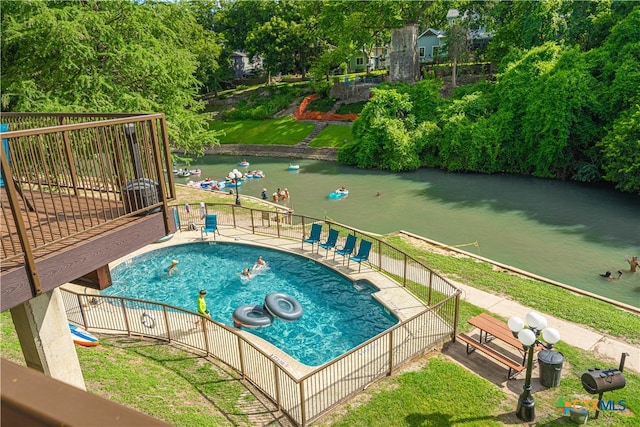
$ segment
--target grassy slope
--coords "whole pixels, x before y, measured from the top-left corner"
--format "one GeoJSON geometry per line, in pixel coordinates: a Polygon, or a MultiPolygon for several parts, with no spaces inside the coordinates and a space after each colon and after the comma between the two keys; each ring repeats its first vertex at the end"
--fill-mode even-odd
{"type": "MultiPolygon", "coordinates": [[[[242,408],[247,401],[255,401],[255,397],[249,393],[238,379],[238,375],[222,368],[199,356],[156,341],[125,337],[100,336],[100,346],[88,348],[76,346],[78,356],[88,391],[135,409],[178,426],[222,425],[250,425],[248,416],[242,408]]],[[[7,310],[0,315],[1,356],[25,366],[25,364],[10,315],[7,310]]]]}
{"type": "Polygon", "coordinates": [[[309,144],[310,147],[341,147],[352,138],[350,126],[333,125],[329,125],[318,134],[309,144]]]}
{"type": "Polygon", "coordinates": [[[225,132],[218,137],[221,144],[248,144],[271,145],[294,145],[300,142],[311,133],[315,126],[313,124],[298,122],[291,118],[286,117],[278,119],[252,121],[248,120],[228,122],[214,121],[209,125],[211,129],[225,132]]]}

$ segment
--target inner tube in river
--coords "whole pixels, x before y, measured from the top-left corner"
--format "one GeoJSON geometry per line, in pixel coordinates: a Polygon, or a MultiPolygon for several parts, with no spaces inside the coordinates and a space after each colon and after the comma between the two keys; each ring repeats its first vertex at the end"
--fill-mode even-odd
{"type": "Polygon", "coordinates": [[[280,319],[287,321],[291,321],[299,319],[303,314],[303,309],[301,305],[293,296],[280,292],[273,293],[270,293],[265,297],[264,306],[270,314],[280,319]]]}

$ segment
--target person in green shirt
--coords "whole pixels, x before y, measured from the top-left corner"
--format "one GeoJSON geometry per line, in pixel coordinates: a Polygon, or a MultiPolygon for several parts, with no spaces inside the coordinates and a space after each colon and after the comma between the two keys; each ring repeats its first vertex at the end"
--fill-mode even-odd
{"type": "MultiPolygon", "coordinates": [[[[205,298],[206,292],[206,290],[200,290],[199,295],[197,302],[198,306],[198,313],[206,316],[210,318],[210,314],[208,310],[207,309],[205,298]]],[[[195,322],[195,326],[199,324],[200,319],[199,319],[195,322]]]]}

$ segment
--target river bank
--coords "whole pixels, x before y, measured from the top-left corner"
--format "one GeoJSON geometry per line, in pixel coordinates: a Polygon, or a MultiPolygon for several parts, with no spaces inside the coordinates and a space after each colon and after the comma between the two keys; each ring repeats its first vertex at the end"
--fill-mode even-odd
{"type": "MultiPolygon", "coordinates": [[[[336,161],[338,148],[328,147],[324,147],[316,148],[301,144],[290,146],[258,145],[241,144],[223,144],[212,147],[205,148],[205,154],[212,155],[223,155],[255,157],[276,157],[319,160],[330,161],[336,161]]],[[[182,151],[174,151],[177,153],[184,154],[182,151]]]]}

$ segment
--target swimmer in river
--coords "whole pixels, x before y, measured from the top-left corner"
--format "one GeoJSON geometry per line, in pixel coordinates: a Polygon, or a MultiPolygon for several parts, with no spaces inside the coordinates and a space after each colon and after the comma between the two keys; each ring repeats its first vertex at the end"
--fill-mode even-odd
{"type": "Polygon", "coordinates": [[[618,275],[619,276],[615,277],[612,275],[611,271],[607,271],[603,274],[600,274],[600,276],[609,280],[619,280],[623,273],[621,272],[623,271],[618,270],[618,275]]]}

